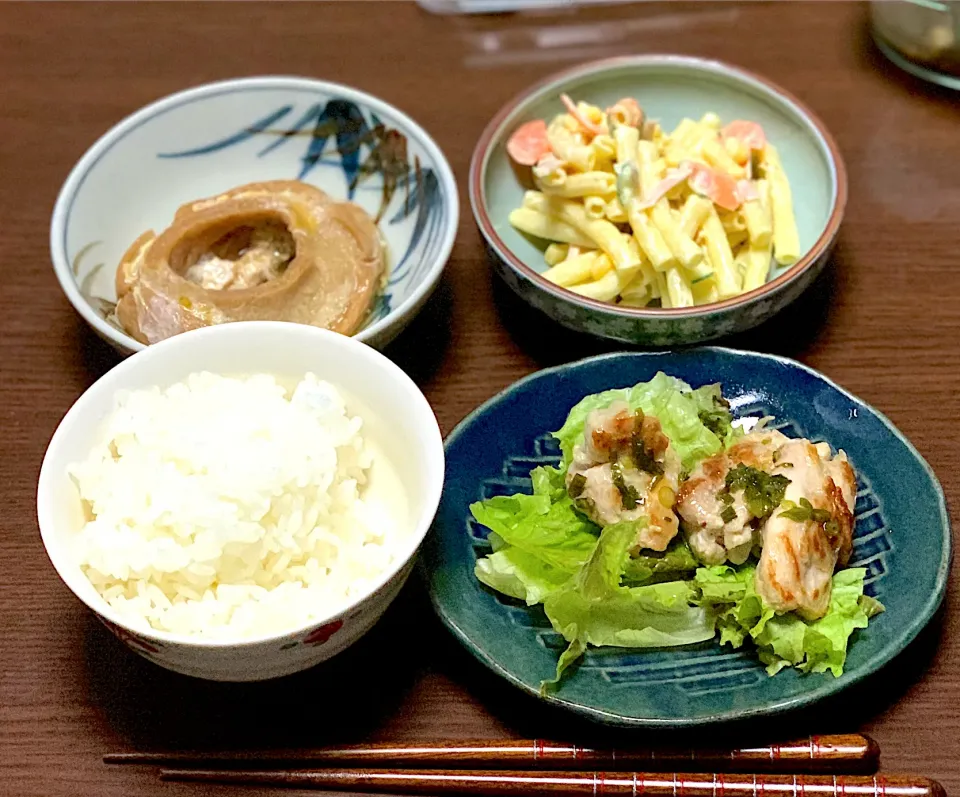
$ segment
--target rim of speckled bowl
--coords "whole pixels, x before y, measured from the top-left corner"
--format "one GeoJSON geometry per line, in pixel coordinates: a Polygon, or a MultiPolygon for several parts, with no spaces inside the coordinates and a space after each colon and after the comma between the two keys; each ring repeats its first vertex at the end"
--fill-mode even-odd
{"type": "Polygon", "coordinates": [[[47,446],[39,473],[36,504],[40,537],[54,570],[73,595],[102,620],[137,637],[164,644],[196,649],[248,648],[283,641],[347,616],[382,590],[403,570],[414,563],[438,510],[445,480],[446,457],[441,430],[432,407],[420,389],[407,373],[383,353],[348,336],[314,326],[280,321],[243,321],[200,328],[176,335],[146,347],[136,356],[126,358],[105,373],[74,402],[60,421],[47,446]],[[58,537],[50,504],[57,496],[52,469],[58,465],[60,442],[72,426],[94,417],[102,423],[117,393],[124,390],[125,374],[144,367],[150,357],[175,359],[179,350],[194,345],[199,336],[236,336],[242,342],[252,327],[285,330],[313,338],[309,345],[348,348],[360,359],[367,358],[372,371],[392,374],[399,383],[412,392],[418,412],[403,420],[425,425],[419,439],[432,452],[426,457],[425,470],[438,466],[441,478],[427,484],[422,511],[392,563],[362,592],[335,610],[325,612],[309,622],[282,630],[243,638],[212,639],[134,625],[118,612],[95,590],[96,599],[74,585],[88,578],[79,567],[68,540],[58,537]]]}
{"type": "Polygon", "coordinates": [[[484,130],[475,148],[470,167],[468,192],[474,216],[481,233],[503,261],[521,276],[532,282],[541,290],[563,301],[582,306],[607,314],[636,319],[674,319],[696,317],[747,305],[758,299],[777,292],[792,282],[808,269],[829,249],[837,235],[846,206],[848,193],[846,169],[838,146],[822,121],[803,103],[791,93],[764,77],[718,60],[678,55],[652,54],[632,56],[620,56],[594,61],[550,75],[514,97],[499,111],[484,130]],[[626,66],[647,67],[672,66],[695,72],[705,72],[753,87],[782,107],[787,106],[805,123],[813,134],[833,173],[832,208],[823,231],[815,243],[786,271],[752,291],[721,301],[688,308],[639,308],[616,305],[585,297],[552,283],[517,257],[498,235],[488,214],[484,179],[494,148],[507,132],[507,126],[530,105],[552,90],[557,91],[569,80],[626,66]]]}
{"type": "Polygon", "coordinates": [[[331,81],[290,75],[267,75],[231,79],[205,83],[167,95],[146,105],[119,121],[97,139],[74,166],[60,189],[52,215],[50,231],[50,249],[55,273],[62,289],[74,308],[90,326],[116,345],[135,353],[155,344],[144,344],[106,322],[83,297],[73,273],[66,248],[66,231],[71,209],[83,182],[104,155],[129,132],[188,100],[195,101],[221,92],[226,88],[311,88],[331,94],[338,93],[352,99],[365,108],[389,117],[409,137],[415,138],[433,161],[443,189],[442,200],[448,215],[437,254],[417,286],[405,300],[376,322],[349,336],[364,343],[398,323],[417,308],[438,282],[452,251],[459,223],[459,197],[455,176],[442,150],[424,128],[397,107],[362,90],[331,81]]]}

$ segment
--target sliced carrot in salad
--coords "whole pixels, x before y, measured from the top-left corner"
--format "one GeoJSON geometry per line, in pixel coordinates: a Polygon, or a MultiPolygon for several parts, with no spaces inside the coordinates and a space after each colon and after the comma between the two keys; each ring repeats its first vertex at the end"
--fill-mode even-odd
{"type": "Polygon", "coordinates": [[[551,152],[547,137],[547,127],[544,120],[539,119],[525,123],[515,130],[508,141],[506,147],[509,156],[520,165],[533,166],[545,155],[551,152]]]}
{"type": "Polygon", "coordinates": [[[693,161],[687,161],[688,167],[693,171],[687,181],[692,190],[708,198],[721,208],[728,210],[736,210],[741,204],[737,181],[728,174],[693,161]]]}
{"type": "Polygon", "coordinates": [[[721,129],[721,135],[725,138],[733,138],[741,141],[752,150],[763,150],[766,145],[766,139],[764,131],[760,124],[752,121],[742,120],[736,120],[731,122],[721,129]]]}

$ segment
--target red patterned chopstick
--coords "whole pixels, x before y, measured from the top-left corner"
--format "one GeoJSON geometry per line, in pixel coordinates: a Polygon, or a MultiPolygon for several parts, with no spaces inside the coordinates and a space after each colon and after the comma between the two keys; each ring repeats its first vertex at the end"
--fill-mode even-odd
{"type": "Polygon", "coordinates": [[[436,794],[481,795],[485,797],[514,797],[531,792],[559,797],[946,797],[945,790],[936,782],[925,778],[899,775],[878,776],[735,774],[576,772],[555,772],[412,770],[183,770],[162,770],[163,780],[288,787],[307,789],[406,794],[436,794]]]}

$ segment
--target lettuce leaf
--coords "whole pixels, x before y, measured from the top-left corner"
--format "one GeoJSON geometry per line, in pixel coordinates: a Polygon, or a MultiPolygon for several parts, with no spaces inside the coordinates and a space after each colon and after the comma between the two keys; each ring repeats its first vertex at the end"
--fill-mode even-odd
{"type": "Polygon", "coordinates": [[[749,637],[756,644],[760,660],[767,666],[767,672],[772,675],[786,667],[792,666],[804,672],[831,672],[838,677],[842,674],[849,640],[855,629],[867,627],[869,618],[883,610],[882,603],[863,593],[865,568],[851,568],[839,571],[834,575],[830,605],[824,617],[813,621],[805,620],[795,613],[777,614],[763,603],[755,588],[755,567],[747,565],[736,569],[726,566],[697,569],[695,580],[701,594],[700,604],[720,611],[717,622],[721,643],[740,648],[749,637]]]}
{"type": "Polygon", "coordinates": [[[633,410],[642,409],[644,413],[655,415],[660,421],[663,429],[680,457],[685,471],[690,471],[698,461],[719,451],[741,432],[732,426],[732,419],[720,394],[720,385],[708,385],[694,390],[685,382],[658,371],[652,380],[627,388],[610,390],[587,396],[572,408],[562,428],[554,433],[561,446],[564,471],[570,463],[574,446],[582,437],[587,416],[594,410],[607,407],[617,401],[624,401],[633,410]]]}
{"type": "Polygon", "coordinates": [[[525,601],[529,606],[541,603],[547,595],[559,588],[571,578],[571,571],[552,566],[516,547],[507,546],[477,561],[475,568],[476,577],[483,583],[495,590],[508,596],[525,601]]]}
{"type": "Polygon", "coordinates": [[[542,466],[534,469],[530,474],[534,495],[543,495],[548,497],[553,501],[561,501],[566,497],[565,476],[566,471],[555,467],[542,466]]]}
{"type": "Polygon", "coordinates": [[[690,603],[697,597],[692,582],[674,581],[629,588],[620,584],[626,562],[628,550],[635,540],[636,522],[610,525],[604,529],[590,558],[563,587],[550,593],[544,600],[544,610],[554,629],[566,639],[569,646],[558,662],[555,678],[541,683],[541,691],[546,691],[560,682],[566,670],[581,657],[589,645],[639,648],[684,645],[711,639],[715,634],[713,613],[690,603]]]}
{"type": "Polygon", "coordinates": [[[562,470],[541,466],[531,473],[534,495],[517,494],[507,497],[497,497],[472,504],[470,508],[474,518],[492,531],[490,540],[495,552],[478,560],[475,569],[476,577],[484,584],[504,594],[524,601],[531,605],[542,602],[546,595],[563,585],[587,561],[597,544],[598,527],[576,512],[564,488],[562,470]]]}
{"type": "Polygon", "coordinates": [[[514,546],[549,565],[573,573],[588,559],[597,543],[597,527],[574,509],[572,501],[564,493],[562,499],[553,501],[550,497],[541,493],[532,495],[518,494],[511,496],[500,496],[472,504],[470,510],[476,520],[491,530],[507,545],[514,546]]]}

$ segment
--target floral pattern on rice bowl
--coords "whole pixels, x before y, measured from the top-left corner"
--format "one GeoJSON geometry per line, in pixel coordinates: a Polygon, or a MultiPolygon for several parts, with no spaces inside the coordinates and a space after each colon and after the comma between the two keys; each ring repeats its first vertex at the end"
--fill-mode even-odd
{"type": "Polygon", "coordinates": [[[136,652],[148,657],[152,654],[159,653],[162,647],[162,643],[149,641],[103,618],[98,616],[100,621],[114,636],[128,647],[136,652]]]}
{"type": "Polygon", "coordinates": [[[324,644],[343,627],[343,620],[337,620],[312,630],[303,640],[303,644],[314,646],[324,644]]]}

